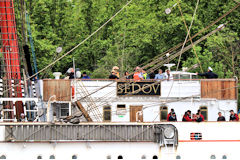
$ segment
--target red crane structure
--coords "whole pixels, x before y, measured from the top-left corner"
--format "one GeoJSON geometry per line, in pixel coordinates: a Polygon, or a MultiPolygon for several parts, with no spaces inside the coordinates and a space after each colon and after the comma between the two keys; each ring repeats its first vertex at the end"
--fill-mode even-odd
{"type": "MultiPolygon", "coordinates": [[[[3,66],[2,64],[1,70],[2,74],[2,78],[5,83],[6,88],[5,86],[4,90],[7,91],[4,93],[4,97],[12,98],[13,97],[22,97],[21,79],[20,64],[20,57],[19,52],[17,35],[16,26],[14,7],[14,5],[13,0],[0,0],[0,27],[1,33],[0,31],[1,39],[1,55],[3,66]]],[[[17,102],[14,104],[11,102],[7,103],[9,104],[4,104],[4,108],[9,110],[7,116],[11,118],[8,119],[14,119],[15,114],[16,114],[16,118],[20,118],[20,114],[24,112],[22,102],[17,102]],[[16,112],[13,113],[12,109],[16,108],[16,112]]]]}

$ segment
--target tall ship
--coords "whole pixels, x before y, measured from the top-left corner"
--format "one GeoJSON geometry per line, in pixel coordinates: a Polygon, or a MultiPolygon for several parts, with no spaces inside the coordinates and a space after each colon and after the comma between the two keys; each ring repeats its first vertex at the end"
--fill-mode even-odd
{"type": "MultiPolygon", "coordinates": [[[[229,79],[214,78],[210,79],[203,79],[196,73],[192,73],[186,68],[178,72],[171,69],[174,65],[168,62],[192,48],[191,44],[174,53],[164,53],[159,56],[160,63],[155,69],[164,64],[168,71],[160,74],[167,76],[161,79],[135,79],[136,74],[144,71],[140,69],[147,69],[150,65],[136,69],[131,78],[124,77],[119,79],[81,79],[74,65],[69,74],[75,75],[70,79],[60,79],[61,72],[54,72],[55,79],[38,79],[36,74],[31,77],[22,72],[19,51],[13,0],[0,0],[1,55],[0,104],[0,159],[18,160],[51,159],[65,160],[74,159],[102,159],[124,159],[129,160],[152,159],[172,160],[177,159],[189,160],[194,159],[198,160],[217,159],[226,159],[235,160],[239,159],[238,148],[240,144],[240,124],[237,120],[230,121],[231,114],[235,116],[238,110],[238,79],[234,77],[229,79]],[[225,116],[225,121],[217,121],[220,115],[225,116]],[[173,117],[173,120],[168,119],[173,117]]],[[[192,44],[196,44],[224,28],[225,24],[215,30],[192,44]]]]}

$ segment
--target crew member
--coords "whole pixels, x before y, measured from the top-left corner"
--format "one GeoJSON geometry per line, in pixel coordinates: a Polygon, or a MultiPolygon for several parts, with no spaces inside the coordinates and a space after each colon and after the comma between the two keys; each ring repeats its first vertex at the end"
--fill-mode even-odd
{"type": "Polygon", "coordinates": [[[211,79],[218,78],[218,75],[215,73],[214,73],[212,68],[210,67],[208,67],[208,72],[202,73],[195,73],[200,76],[204,76],[208,79],[211,79]]]}

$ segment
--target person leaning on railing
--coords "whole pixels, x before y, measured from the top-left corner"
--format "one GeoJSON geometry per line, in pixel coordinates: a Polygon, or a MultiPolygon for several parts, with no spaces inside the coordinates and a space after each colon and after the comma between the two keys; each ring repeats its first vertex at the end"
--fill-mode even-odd
{"type": "Polygon", "coordinates": [[[208,67],[208,72],[202,73],[197,73],[199,72],[196,73],[197,75],[206,77],[208,79],[213,79],[218,78],[218,75],[215,73],[214,73],[212,68],[210,67],[208,67]]]}

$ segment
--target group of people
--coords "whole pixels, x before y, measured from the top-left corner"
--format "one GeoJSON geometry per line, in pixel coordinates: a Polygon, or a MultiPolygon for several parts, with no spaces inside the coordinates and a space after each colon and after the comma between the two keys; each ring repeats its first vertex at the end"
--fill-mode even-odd
{"type": "MultiPolygon", "coordinates": [[[[191,114],[191,111],[189,110],[187,110],[183,116],[182,121],[187,122],[200,122],[204,121],[204,117],[201,113],[201,110],[199,109],[196,114],[191,114]]],[[[170,109],[172,110],[168,113],[167,117],[167,121],[177,121],[176,113],[175,113],[174,109],[170,109]]],[[[239,117],[238,114],[234,113],[234,111],[232,110],[230,110],[230,114],[229,121],[239,121],[239,117]]],[[[225,117],[223,116],[221,112],[218,112],[218,116],[217,121],[226,121],[225,117]]]]}
{"type": "Polygon", "coordinates": [[[74,69],[73,68],[69,68],[66,73],[67,77],[66,75],[65,79],[72,79],[77,78],[77,79],[81,78],[82,79],[90,79],[90,78],[85,71],[81,74],[80,70],[77,68],[76,67],[76,71],[74,74],[74,69]]]}
{"type": "MultiPolygon", "coordinates": [[[[159,69],[157,74],[151,73],[152,74],[148,74],[145,70],[138,66],[137,66],[133,75],[131,73],[130,75],[128,71],[125,72],[124,77],[126,79],[132,79],[137,81],[149,79],[164,80],[171,80],[173,79],[173,75],[171,74],[169,69],[166,70],[164,74],[162,69],[159,69]]],[[[215,73],[214,73],[212,68],[210,67],[208,67],[208,71],[204,73],[196,73],[197,75],[206,77],[208,79],[218,78],[218,75],[215,73]]],[[[110,76],[109,74],[109,79],[119,79],[120,77],[119,71],[119,67],[115,66],[112,69],[110,76]]]]}
{"type": "MultiPolygon", "coordinates": [[[[237,113],[233,113],[235,112],[232,110],[230,110],[230,114],[229,121],[239,121],[239,117],[237,113]]],[[[226,121],[225,117],[223,116],[221,112],[218,112],[218,116],[217,121],[226,121]]]]}
{"type": "Polygon", "coordinates": [[[199,109],[196,114],[192,114],[192,118],[191,115],[191,111],[189,110],[186,111],[182,119],[182,121],[187,121],[187,122],[191,121],[200,122],[204,121],[204,117],[201,113],[201,110],[199,109]]]}
{"type": "MultiPolygon", "coordinates": [[[[156,74],[153,73],[149,74],[143,69],[138,66],[135,69],[135,71],[133,75],[131,74],[127,71],[124,73],[124,78],[127,79],[132,79],[136,81],[144,80],[149,79],[160,79],[160,80],[164,79],[171,80],[173,79],[173,75],[170,72],[170,70],[166,70],[166,74],[165,72],[164,74],[162,69],[159,69],[159,72],[156,74]]],[[[111,74],[109,75],[109,79],[119,79],[120,77],[119,71],[119,67],[115,66],[114,66],[111,71],[111,74]]]]}

